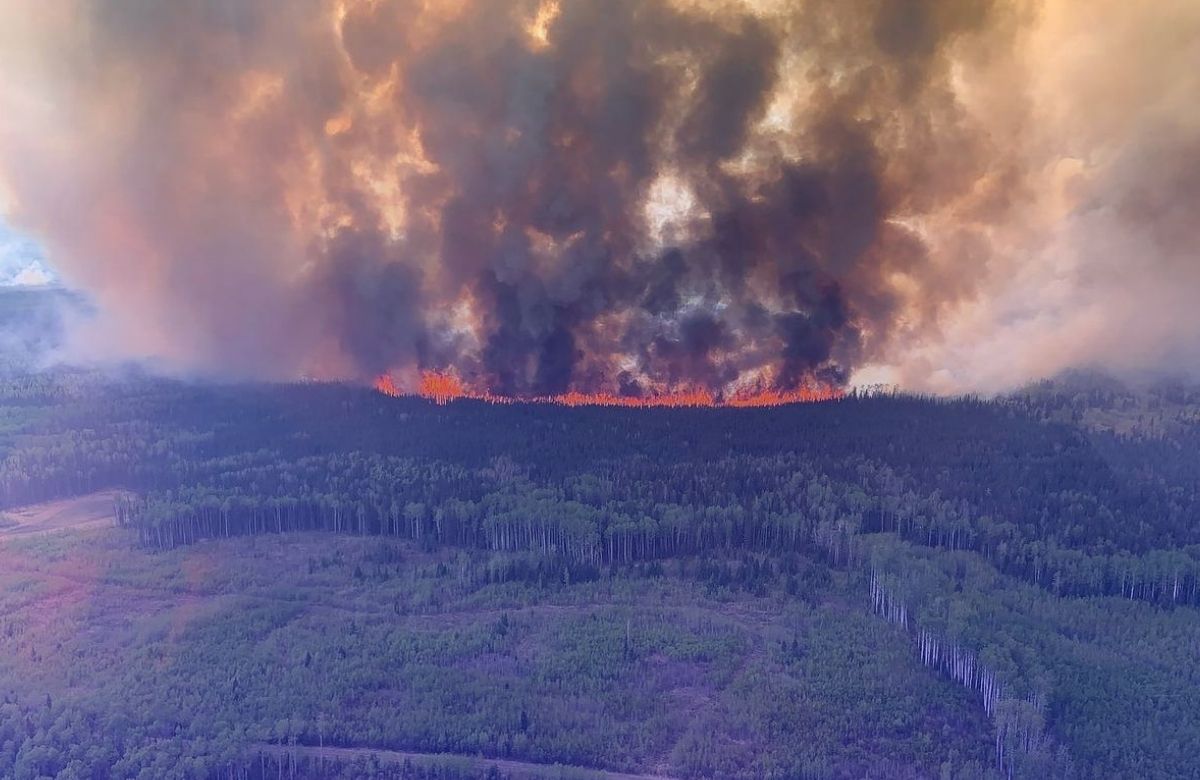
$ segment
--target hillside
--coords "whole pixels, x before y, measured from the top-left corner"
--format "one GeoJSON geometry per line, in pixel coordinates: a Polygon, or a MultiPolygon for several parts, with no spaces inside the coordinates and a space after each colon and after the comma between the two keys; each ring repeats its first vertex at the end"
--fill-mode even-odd
{"type": "Polygon", "coordinates": [[[90,305],[82,295],[57,286],[33,287],[0,285],[0,377],[19,375],[40,368],[54,360],[56,350],[63,346],[68,322],[85,318],[91,313],[90,305]]]}
{"type": "Polygon", "coordinates": [[[456,402],[445,406],[339,385],[204,385],[63,371],[11,379],[0,394],[0,506],[10,509],[117,488],[111,527],[73,527],[62,508],[19,516],[53,518],[65,529],[1,540],[0,680],[7,691],[0,731],[0,756],[31,776],[167,776],[186,761],[194,776],[358,776],[373,759],[381,776],[558,776],[554,767],[664,777],[1189,777],[1200,735],[1197,601],[1200,572],[1199,463],[1181,455],[1197,437],[1193,395],[1174,395],[1168,425],[1116,428],[1090,424],[1092,410],[1117,401],[1048,387],[1000,401],[879,395],[767,409],[600,409],[456,402]]]}

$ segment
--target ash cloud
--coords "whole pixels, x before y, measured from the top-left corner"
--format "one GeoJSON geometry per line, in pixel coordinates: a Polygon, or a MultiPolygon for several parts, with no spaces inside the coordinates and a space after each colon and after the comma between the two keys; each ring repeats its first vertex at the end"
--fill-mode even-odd
{"type": "Polygon", "coordinates": [[[15,6],[0,12],[0,204],[21,227],[42,238],[63,277],[93,294],[104,316],[89,341],[168,361],[182,370],[241,376],[370,378],[386,370],[410,385],[422,370],[452,370],[471,386],[509,395],[544,395],[575,389],[637,395],[702,387],[719,396],[804,383],[883,379],[926,390],[1000,389],[1085,359],[1133,369],[1160,361],[1200,363],[1193,345],[1200,320],[1179,289],[1196,289],[1197,143],[1194,66],[1200,27],[1193,6],[1168,2],[1136,12],[1107,0],[1093,6],[920,0],[774,2],[301,0],[289,3],[184,1],[166,4],[73,3],[15,6]]]}

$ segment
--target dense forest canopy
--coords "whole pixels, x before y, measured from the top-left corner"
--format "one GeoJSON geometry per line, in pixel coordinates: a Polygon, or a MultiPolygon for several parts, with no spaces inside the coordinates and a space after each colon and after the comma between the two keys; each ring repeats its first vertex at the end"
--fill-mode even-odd
{"type": "MultiPolygon", "coordinates": [[[[389,567],[396,544],[480,556],[457,576],[485,589],[497,582],[587,584],[642,571],[703,584],[709,595],[738,590],[785,604],[835,592],[894,631],[892,643],[935,678],[956,686],[992,747],[981,755],[962,748],[937,771],[1025,776],[1182,776],[1195,764],[1182,747],[1200,736],[1200,717],[1168,691],[1200,685],[1192,654],[1171,649],[1194,646],[1200,633],[1194,610],[1200,598],[1200,461],[1188,456],[1200,442],[1200,392],[1170,383],[1139,392],[1079,375],[1000,399],[937,399],[889,393],[852,393],[841,400],[763,409],[633,409],[455,402],[446,406],[339,384],[197,384],[131,372],[121,375],[62,369],[34,374],[12,373],[0,383],[0,506],[8,508],[116,487],[119,535],[135,556],[184,555],[197,543],[252,544],[255,536],[317,533],[359,539],[366,556],[347,573],[355,583],[389,567]]],[[[580,749],[536,743],[472,746],[466,752],[616,769],[646,769],[646,757],[615,758],[615,746],[580,749]]],[[[805,759],[809,776],[851,776],[883,765],[819,751],[805,759]]],[[[466,744],[384,730],[368,747],[454,752],[466,744]]],[[[683,776],[710,777],[722,760],[739,777],[761,772],[713,747],[712,764],[671,764],[683,776]]],[[[290,736],[296,746],[325,742],[309,725],[290,736]]],[[[360,748],[361,735],[343,731],[332,742],[360,748]]],[[[922,775],[932,765],[915,758],[901,774],[922,775]]],[[[779,652],[804,655],[799,636],[779,652]]],[[[402,598],[390,597],[396,616],[405,611],[402,598]]]]}

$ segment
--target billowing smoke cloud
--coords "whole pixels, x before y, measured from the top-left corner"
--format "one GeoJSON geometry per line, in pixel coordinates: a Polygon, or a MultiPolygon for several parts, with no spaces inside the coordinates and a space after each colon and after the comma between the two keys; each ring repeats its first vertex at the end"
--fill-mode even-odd
{"type": "Polygon", "coordinates": [[[1005,3],[982,0],[818,0],[745,3],[696,0],[300,0],[286,4],[240,0],[11,4],[0,15],[0,191],[12,220],[41,238],[63,277],[93,293],[107,317],[91,342],[228,375],[370,377],[389,370],[403,385],[426,369],[451,369],[470,385],[514,396],[599,389],[635,395],[702,386],[719,395],[855,377],[941,390],[999,388],[1085,360],[1130,368],[1200,364],[1198,260],[1200,11],[1194,3],[1005,3]]]}

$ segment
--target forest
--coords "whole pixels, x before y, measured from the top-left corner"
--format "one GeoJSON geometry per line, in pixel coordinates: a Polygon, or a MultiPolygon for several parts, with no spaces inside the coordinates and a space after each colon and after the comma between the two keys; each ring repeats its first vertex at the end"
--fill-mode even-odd
{"type": "Polygon", "coordinates": [[[929,398],[889,392],[852,392],[841,400],[759,409],[624,409],[395,398],[341,383],[219,384],[166,379],[142,371],[12,370],[0,378],[0,510],[117,489],[112,529],[0,544],[26,570],[4,574],[0,617],[0,761],[20,777],[536,777],[535,766],[664,777],[1198,777],[1200,649],[1200,390],[1174,382],[1133,389],[1101,377],[1075,374],[1001,398],[929,398]],[[87,603],[61,625],[41,626],[28,605],[66,569],[90,572],[87,603]],[[185,618],[179,628],[122,615],[122,588],[185,618]],[[331,748],[516,761],[501,767],[322,753],[331,748]],[[63,664],[73,670],[66,688],[49,682],[63,664]]]}

